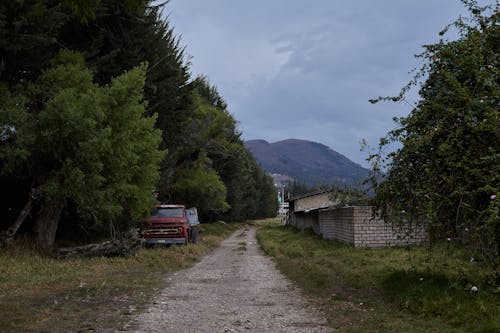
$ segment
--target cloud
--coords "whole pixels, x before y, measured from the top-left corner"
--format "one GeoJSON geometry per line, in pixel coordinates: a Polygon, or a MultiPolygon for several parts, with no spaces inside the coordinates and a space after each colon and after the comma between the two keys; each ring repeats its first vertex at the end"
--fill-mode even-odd
{"type": "Polygon", "coordinates": [[[465,11],[458,0],[386,0],[382,1],[360,0],[351,2],[324,0],[307,1],[303,0],[239,1],[229,0],[172,0],[169,4],[169,19],[185,44],[187,52],[193,56],[192,67],[193,74],[206,74],[228,103],[230,111],[240,123],[244,138],[249,139],[259,138],[274,141],[293,137],[321,142],[364,165],[366,154],[359,153],[359,141],[364,138],[375,146],[380,137],[393,128],[392,117],[406,115],[412,108],[405,104],[389,104],[371,105],[367,100],[382,95],[394,95],[412,77],[407,73],[419,63],[412,55],[421,52],[421,44],[437,42],[439,31],[465,11]]]}

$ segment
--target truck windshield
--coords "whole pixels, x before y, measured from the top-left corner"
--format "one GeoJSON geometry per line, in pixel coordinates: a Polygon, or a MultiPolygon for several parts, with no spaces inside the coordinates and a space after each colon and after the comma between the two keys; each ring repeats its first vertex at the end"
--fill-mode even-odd
{"type": "Polygon", "coordinates": [[[183,209],[181,208],[154,208],[151,214],[151,217],[162,218],[179,217],[183,217],[183,209]]]}

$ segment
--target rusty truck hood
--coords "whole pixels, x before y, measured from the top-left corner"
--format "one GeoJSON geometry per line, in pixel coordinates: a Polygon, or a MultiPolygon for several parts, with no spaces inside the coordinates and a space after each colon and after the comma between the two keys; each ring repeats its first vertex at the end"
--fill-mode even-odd
{"type": "Polygon", "coordinates": [[[170,217],[168,218],[150,218],[148,222],[145,224],[153,224],[151,225],[158,224],[181,224],[186,223],[186,219],[182,217],[170,217]]]}

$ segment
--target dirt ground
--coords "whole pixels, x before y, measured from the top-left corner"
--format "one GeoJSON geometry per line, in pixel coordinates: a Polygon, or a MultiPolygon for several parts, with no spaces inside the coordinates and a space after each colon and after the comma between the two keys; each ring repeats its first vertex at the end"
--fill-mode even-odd
{"type": "Polygon", "coordinates": [[[222,242],[221,247],[191,268],[168,276],[167,287],[152,302],[145,312],[132,319],[123,330],[129,332],[285,332],[330,332],[319,306],[300,293],[277,269],[271,259],[263,255],[256,241],[254,226],[238,231],[222,242]]]}

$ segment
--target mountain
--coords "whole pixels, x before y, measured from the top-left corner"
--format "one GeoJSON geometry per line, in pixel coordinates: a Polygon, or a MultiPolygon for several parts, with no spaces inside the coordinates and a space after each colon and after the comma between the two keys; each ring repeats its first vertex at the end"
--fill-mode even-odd
{"type": "Polygon", "coordinates": [[[356,184],[364,177],[368,175],[368,169],[362,167],[341,154],[322,144],[305,140],[293,139],[288,139],[282,141],[271,143],[264,140],[250,140],[245,142],[246,148],[250,150],[263,169],[270,173],[275,173],[287,175],[308,185],[331,184],[334,182],[341,183],[351,186],[356,184]]]}

